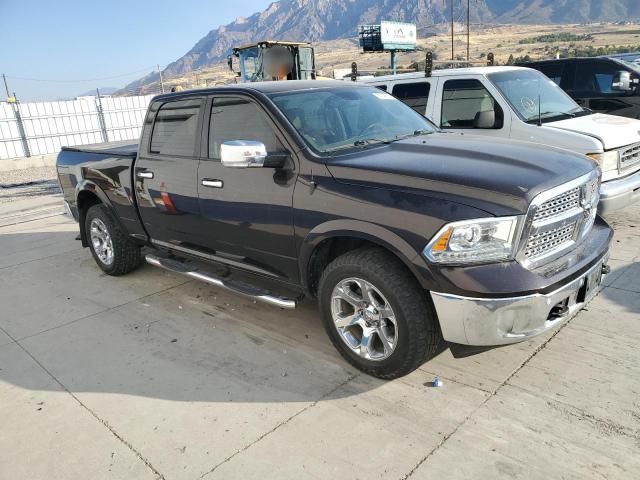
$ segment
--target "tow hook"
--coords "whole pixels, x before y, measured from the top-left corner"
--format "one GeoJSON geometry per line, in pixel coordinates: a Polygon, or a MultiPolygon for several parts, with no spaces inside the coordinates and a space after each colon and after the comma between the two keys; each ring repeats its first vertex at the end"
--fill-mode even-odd
{"type": "Polygon", "coordinates": [[[609,265],[605,264],[603,264],[602,267],[602,275],[606,275],[610,273],[611,272],[611,268],[609,265]]]}

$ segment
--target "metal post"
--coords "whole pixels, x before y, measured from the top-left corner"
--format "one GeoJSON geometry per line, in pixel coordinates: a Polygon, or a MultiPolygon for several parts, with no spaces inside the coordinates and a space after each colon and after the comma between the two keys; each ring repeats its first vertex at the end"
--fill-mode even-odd
{"type": "Polygon", "coordinates": [[[391,66],[392,74],[395,75],[396,75],[397,71],[397,63],[396,50],[392,50],[390,51],[391,59],[391,66]]]}
{"type": "Polygon", "coordinates": [[[96,100],[96,104],[98,116],[98,119],[102,134],[104,142],[108,142],[108,134],[102,106],[101,102],[101,98],[98,87],[96,89],[97,95],[96,100]]]}
{"type": "Polygon", "coordinates": [[[160,68],[159,64],[157,65],[159,76],[161,91],[161,93],[165,93],[164,90],[164,85],[163,81],[162,72],[160,68]]]}
{"type": "Polygon", "coordinates": [[[16,96],[15,91],[12,96],[15,98],[15,102],[11,104],[13,109],[19,133],[23,147],[24,153],[26,157],[30,157],[31,155],[27,137],[19,107],[19,103],[16,96]]]}
{"type": "Polygon", "coordinates": [[[454,58],[454,0],[451,0],[451,59],[453,62],[454,58]]]}
{"type": "Polygon", "coordinates": [[[467,62],[470,62],[470,0],[467,0],[467,62]]]}
{"type": "Polygon", "coordinates": [[[10,95],[6,78],[5,74],[2,74],[3,79],[6,92],[7,98],[7,100],[10,96],[10,95]]]}

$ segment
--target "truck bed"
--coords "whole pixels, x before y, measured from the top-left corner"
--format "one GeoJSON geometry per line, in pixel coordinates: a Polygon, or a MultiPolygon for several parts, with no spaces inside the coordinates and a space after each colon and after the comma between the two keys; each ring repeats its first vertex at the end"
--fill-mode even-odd
{"type": "Polygon", "coordinates": [[[96,153],[121,157],[136,157],[138,150],[138,142],[131,140],[126,140],[122,141],[118,141],[76,146],[66,146],[62,147],[62,151],[68,151],[92,153],[96,153]]]}

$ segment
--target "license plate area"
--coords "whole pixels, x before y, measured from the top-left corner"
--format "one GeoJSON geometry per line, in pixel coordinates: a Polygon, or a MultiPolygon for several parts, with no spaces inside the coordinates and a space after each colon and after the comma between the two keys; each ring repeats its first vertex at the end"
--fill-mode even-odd
{"type": "Polygon", "coordinates": [[[583,285],[578,292],[577,299],[577,303],[584,303],[591,299],[595,294],[600,286],[602,282],[603,274],[603,262],[600,262],[586,277],[583,285]]]}

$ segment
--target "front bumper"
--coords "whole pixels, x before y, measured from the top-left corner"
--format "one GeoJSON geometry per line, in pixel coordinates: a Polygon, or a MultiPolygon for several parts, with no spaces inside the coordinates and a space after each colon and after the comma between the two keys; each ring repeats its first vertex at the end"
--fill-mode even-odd
{"type": "Polygon", "coordinates": [[[602,183],[600,191],[600,202],[598,208],[599,215],[606,215],[629,205],[640,200],[640,170],[638,172],[623,178],[612,180],[602,183]]]}
{"type": "Polygon", "coordinates": [[[519,342],[543,333],[564,323],[592,299],[598,291],[602,277],[606,272],[607,254],[581,275],[552,292],[545,294],[535,294],[502,298],[474,298],[443,293],[431,292],[434,304],[439,320],[444,339],[453,343],[478,346],[492,346],[519,342]]]}

